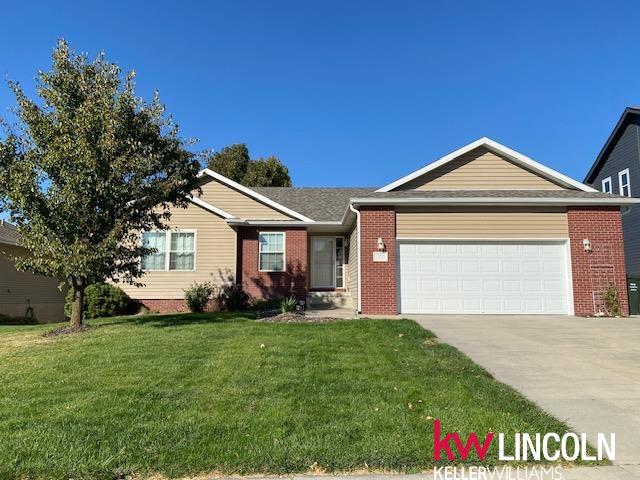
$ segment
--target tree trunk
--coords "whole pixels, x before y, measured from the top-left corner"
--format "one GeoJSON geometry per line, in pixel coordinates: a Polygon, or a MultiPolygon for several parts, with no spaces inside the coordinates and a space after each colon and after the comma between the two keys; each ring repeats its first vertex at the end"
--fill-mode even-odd
{"type": "Polygon", "coordinates": [[[84,290],[85,289],[84,285],[81,285],[74,283],[73,287],[74,293],[74,300],[72,306],[72,310],[70,322],[70,326],[76,328],[81,326],[83,322],[83,312],[84,290]]]}

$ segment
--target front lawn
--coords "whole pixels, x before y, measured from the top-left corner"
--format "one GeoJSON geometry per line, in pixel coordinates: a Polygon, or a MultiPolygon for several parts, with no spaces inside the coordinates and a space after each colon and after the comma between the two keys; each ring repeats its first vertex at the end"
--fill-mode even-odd
{"type": "MultiPolygon", "coordinates": [[[[442,344],[412,321],[364,320],[319,324],[264,324],[242,317],[202,314],[109,319],[94,323],[100,327],[86,333],[44,339],[41,334],[52,326],[0,327],[0,477],[109,478],[132,473],[174,476],[212,472],[240,474],[360,470],[421,470],[433,465],[433,418],[442,419],[444,432],[459,431],[465,439],[471,430],[483,437],[488,432],[564,432],[567,428],[506,386],[499,383],[455,349],[442,344]]],[[[485,465],[497,461],[497,445],[492,445],[485,465]]]]}

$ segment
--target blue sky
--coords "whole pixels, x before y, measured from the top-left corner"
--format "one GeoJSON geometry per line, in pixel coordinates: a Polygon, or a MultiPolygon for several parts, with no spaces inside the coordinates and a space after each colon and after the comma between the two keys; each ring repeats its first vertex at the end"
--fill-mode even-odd
{"type": "MultiPolygon", "coordinates": [[[[57,38],[65,37],[74,48],[94,54],[103,49],[110,60],[138,73],[138,94],[148,98],[155,87],[186,136],[198,138],[200,149],[217,149],[235,142],[247,142],[253,156],[275,154],[288,165],[296,186],[380,186],[482,136],[488,136],[581,181],[625,106],[640,103],[639,33],[631,27],[640,14],[640,2],[540,1],[530,2],[324,1],[320,2],[274,1],[182,2],[13,2],[3,7],[0,35],[0,74],[20,82],[31,92],[35,71],[50,68],[50,54],[57,38]]],[[[0,84],[0,114],[14,104],[9,90],[0,84]]]]}

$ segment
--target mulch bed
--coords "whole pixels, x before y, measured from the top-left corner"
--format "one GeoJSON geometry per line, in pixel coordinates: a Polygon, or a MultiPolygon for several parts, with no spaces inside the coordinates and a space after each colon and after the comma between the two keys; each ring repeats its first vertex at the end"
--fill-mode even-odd
{"type": "Polygon", "coordinates": [[[277,315],[259,318],[257,321],[271,323],[326,323],[345,320],[341,318],[325,317],[309,317],[302,313],[291,312],[289,313],[281,313],[277,315]]]}
{"type": "Polygon", "coordinates": [[[60,327],[53,330],[44,334],[43,336],[48,337],[56,337],[64,335],[73,334],[84,333],[95,329],[97,327],[83,324],[78,327],[74,327],[68,326],[60,327]]]}

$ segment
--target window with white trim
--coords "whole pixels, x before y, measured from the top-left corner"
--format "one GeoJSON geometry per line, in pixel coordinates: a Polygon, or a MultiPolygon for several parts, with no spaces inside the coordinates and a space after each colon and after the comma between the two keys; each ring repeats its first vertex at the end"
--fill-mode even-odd
{"type": "Polygon", "coordinates": [[[142,242],[144,247],[153,248],[157,251],[142,258],[141,268],[146,271],[152,271],[165,270],[166,266],[166,238],[167,232],[161,231],[152,231],[148,232],[144,232],[142,236],[142,242]]]}
{"type": "Polygon", "coordinates": [[[142,243],[144,247],[154,248],[156,252],[143,257],[141,261],[141,268],[146,271],[191,271],[195,270],[195,231],[151,231],[142,233],[142,243]]]}
{"type": "Polygon", "coordinates": [[[345,254],[344,243],[344,237],[335,237],[335,243],[336,251],[335,256],[336,260],[335,264],[336,272],[335,271],[336,285],[335,283],[336,288],[344,288],[344,258],[345,254]]]}
{"type": "Polygon", "coordinates": [[[285,270],[285,232],[259,232],[259,270],[269,272],[281,272],[285,270]]]}
{"type": "Polygon", "coordinates": [[[630,185],[630,178],[629,169],[621,170],[618,175],[619,181],[619,195],[630,197],[631,196],[630,185]]]}
{"type": "Polygon", "coordinates": [[[194,270],[195,262],[195,236],[193,232],[171,232],[171,236],[169,256],[169,270],[194,270]]]}
{"type": "Polygon", "coordinates": [[[602,192],[607,193],[612,193],[612,180],[610,176],[602,180],[602,192]]]}

